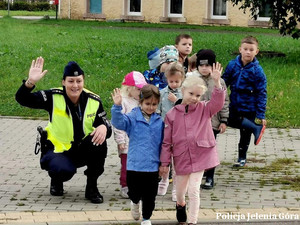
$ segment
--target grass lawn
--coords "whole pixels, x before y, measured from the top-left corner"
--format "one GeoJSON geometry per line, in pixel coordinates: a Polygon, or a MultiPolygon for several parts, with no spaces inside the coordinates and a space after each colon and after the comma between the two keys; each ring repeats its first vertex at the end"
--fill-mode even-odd
{"type": "Polygon", "coordinates": [[[110,94],[113,89],[120,86],[124,75],[133,70],[142,71],[148,69],[147,51],[156,47],[161,47],[167,44],[174,44],[175,37],[181,33],[189,33],[193,38],[193,53],[203,48],[211,48],[216,52],[218,61],[225,67],[229,61],[236,57],[232,53],[238,51],[240,40],[245,36],[250,34],[256,36],[260,42],[260,51],[279,51],[285,53],[287,57],[278,57],[270,58],[264,57],[258,58],[268,78],[268,95],[267,118],[269,127],[300,127],[300,116],[299,105],[300,93],[299,89],[300,83],[300,40],[279,36],[277,30],[228,27],[211,27],[187,25],[164,25],[136,23],[111,23],[92,21],[48,20],[33,21],[19,20],[5,17],[0,20],[0,84],[1,88],[0,97],[1,101],[0,108],[0,115],[42,117],[47,117],[46,113],[42,111],[29,109],[19,106],[14,99],[14,95],[21,84],[22,80],[27,78],[28,72],[32,59],[42,55],[45,59],[45,67],[49,72],[37,85],[36,90],[47,89],[60,86],[64,66],[71,60],[77,61],[85,72],[86,76],[86,87],[100,95],[104,104],[105,109],[109,114],[112,103],[110,94]]]}

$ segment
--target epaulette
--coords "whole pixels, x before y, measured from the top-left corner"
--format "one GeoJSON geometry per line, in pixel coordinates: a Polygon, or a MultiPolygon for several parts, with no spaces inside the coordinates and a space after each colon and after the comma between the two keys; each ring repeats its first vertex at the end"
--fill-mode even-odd
{"type": "Polygon", "coordinates": [[[89,97],[95,100],[100,101],[101,101],[100,96],[99,96],[96,94],[92,92],[87,89],[83,88],[85,89],[83,89],[84,91],[87,95],[89,97]]]}
{"type": "Polygon", "coordinates": [[[63,94],[63,89],[61,88],[52,88],[51,91],[53,94],[63,94]]]}
{"type": "Polygon", "coordinates": [[[101,101],[100,97],[97,95],[93,93],[87,93],[88,97],[89,97],[95,100],[100,101],[101,101]]]}

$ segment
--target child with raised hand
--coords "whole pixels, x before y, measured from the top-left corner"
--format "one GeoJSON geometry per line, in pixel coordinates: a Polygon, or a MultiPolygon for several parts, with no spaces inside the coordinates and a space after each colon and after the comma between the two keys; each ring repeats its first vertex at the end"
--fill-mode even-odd
{"type": "Polygon", "coordinates": [[[117,87],[112,94],[114,104],[111,110],[112,117],[111,121],[114,127],[115,127],[126,132],[129,138],[129,144],[127,158],[127,175],[128,195],[131,201],[131,214],[135,220],[140,220],[140,206],[142,203],[142,215],[143,219],[141,223],[143,225],[151,225],[150,218],[155,207],[155,200],[158,188],[158,173],[160,161],[160,154],[163,135],[164,124],[160,116],[156,112],[160,99],[160,94],[158,88],[153,85],[146,84],[141,90],[139,103],[139,107],[134,108],[129,114],[122,114],[122,96],[120,91],[117,87]]]}
{"type": "MultiPolygon", "coordinates": [[[[125,76],[123,81],[122,86],[120,91],[122,96],[122,113],[126,114],[130,112],[133,108],[137,107],[139,103],[140,91],[143,86],[147,84],[144,77],[141,73],[136,71],[132,71],[125,76]]],[[[128,189],[126,179],[126,168],[127,156],[129,140],[128,136],[125,131],[114,128],[114,139],[117,144],[119,156],[121,161],[120,182],[121,188],[120,195],[124,198],[128,198],[128,193],[127,195],[128,189]]]]}
{"type": "Polygon", "coordinates": [[[217,63],[213,65],[211,74],[215,85],[212,95],[211,100],[207,102],[200,100],[206,89],[202,79],[196,76],[191,76],[186,78],[182,85],[182,92],[183,96],[182,103],[174,107],[166,114],[165,121],[164,137],[160,159],[161,160],[160,173],[162,176],[168,173],[171,160],[171,156],[173,156],[174,165],[176,173],[176,194],[177,198],[176,207],[176,216],[179,223],[184,225],[188,220],[188,224],[197,224],[200,202],[200,186],[203,174],[206,169],[216,167],[219,163],[215,140],[211,123],[211,117],[220,110],[221,110],[224,104],[226,89],[221,86],[220,79],[222,69],[221,64],[217,63]],[[188,191],[189,203],[189,212],[187,218],[185,195],[188,191]]]}
{"type": "MultiPolygon", "coordinates": [[[[210,101],[211,97],[214,87],[214,81],[211,75],[213,64],[216,63],[216,56],[214,52],[210,49],[202,49],[197,52],[196,57],[196,66],[197,70],[193,71],[191,75],[195,75],[203,79],[204,83],[207,88],[206,94],[202,95],[201,100],[210,101]]],[[[229,115],[229,101],[227,93],[226,94],[224,107],[212,117],[212,124],[213,132],[216,139],[218,134],[224,133],[227,127],[227,122],[229,115]]],[[[214,179],[215,167],[205,171],[206,181],[201,187],[205,189],[212,189],[214,186],[214,179]]],[[[220,80],[222,87],[226,88],[226,85],[223,79],[220,80]]],[[[186,75],[189,76],[190,72],[186,75]]]]}
{"type": "Polygon", "coordinates": [[[228,125],[232,127],[240,129],[240,138],[238,146],[238,159],[234,167],[244,167],[246,164],[247,153],[249,146],[252,133],[254,136],[254,144],[258,145],[264,132],[267,122],[265,118],[265,114],[267,101],[267,81],[266,76],[256,57],[259,51],[258,44],[258,40],[252,36],[247,36],[241,40],[241,44],[239,50],[240,54],[233,60],[229,62],[222,77],[227,85],[230,89],[230,100],[228,125]],[[260,124],[255,123],[255,119],[259,120],[260,124]]]}
{"type": "MultiPolygon", "coordinates": [[[[160,91],[160,104],[159,104],[157,112],[162,116],[162,119],[164,119],[167,112],[173,107],[174,107],[175,103],[177,100],[182,98],[181,87],[181,85],[185,77],[185,72],[184,74],[183,66],[178,62],[172,62],[167,68],[165,73],[168,84],[168,86],[161,90],[160,91]]],[[[158,191],[158,195],[165,195],[167,191],[167,189],[169,185],[169,176],[164,176],[166,177],[162,177],[161,181],[159,182],[158,191]]],[[[173,169],[173,173],[171,170],[173,181],[172,200],[176,200],[176,193],[175,189],[176,181],[175,172],[173,169]]]]}
{"type": "Polygon", "coordinates": [[[193,43],[192,37],[188,34],[181,34],[175,37],[175,46],[178,50],[179,54],[179,62],[183,65],[185,73],[187,73],[189,70],[189,62],[188,55],[190,55],[192,51],[192,41],[193,43]]]}

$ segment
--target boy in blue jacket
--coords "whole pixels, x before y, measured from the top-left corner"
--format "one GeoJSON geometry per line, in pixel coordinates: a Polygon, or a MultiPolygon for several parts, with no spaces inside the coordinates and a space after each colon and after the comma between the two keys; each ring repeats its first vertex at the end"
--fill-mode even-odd
{"type": "Polygon", "coordinates": [[[259,144],[267,123],[265,119],[265,115],[267,99],[267,80],[263,70],[255,56],[259,53],[258,44],[258,40],[252,36],[243,37],[239,50],[240,54],[233,60],[229,62],[222,77],[224,80],[227,86],[231,90],[230,97],[229,114],[228,125],[232,127],[240,129],[240,138],[238,146],[238,162],[233,166],[240,167],[246,166],[246,156],[251,138],[251,134],[254,134],[255,138],[254,143],[255,145],[259,144]],[[255,119],[260,120],[260,124],[255,123],[255,119]]]}

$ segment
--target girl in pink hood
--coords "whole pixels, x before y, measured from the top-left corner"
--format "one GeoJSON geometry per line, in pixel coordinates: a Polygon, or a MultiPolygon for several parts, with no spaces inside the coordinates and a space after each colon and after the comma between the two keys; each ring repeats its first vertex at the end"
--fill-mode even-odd
{"type": "Polygon", "coordinates": [[[176,216],[179,223],[185,224],[188,219],[188,224],[196,224],[200,205],[200,186],[204,170],[211,168],[216,167],[219,163],[215,140],[212,128],[211,121],[212,116],[222,109],[225,99],[226,89],[221,86],[220,82],[220,78],[223,68],[218,62],[213,64],[211,75],[215,83],[215,87],[210,101],[200,101],[201,96],[205,93],[206,89],[202,79],[196,76],[191,76],[186,78],[182,85],[182,90],[183,98],[181,104],[175,106],[166,114],[165,121],[164,138],[160,158],[161,162],[160,171],[160,176],[165,176],[168,172],[171,161],[171,156],[173,156],[175,170],[177,175],[176,192],[177,201],[176,206],[176,216]],[[187,219],[185,195],[188,191],[189,203],[189,213],[187,219]]]}

